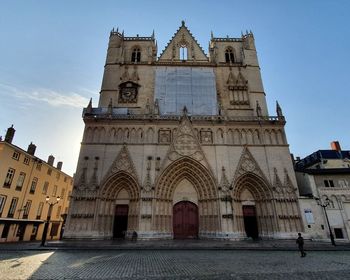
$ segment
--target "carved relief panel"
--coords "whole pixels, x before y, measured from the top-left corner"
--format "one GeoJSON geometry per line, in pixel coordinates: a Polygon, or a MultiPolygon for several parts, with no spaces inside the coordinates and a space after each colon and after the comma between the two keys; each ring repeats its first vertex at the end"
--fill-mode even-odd
{"type": "Polygon", "coordinates": [[[213,143],[212,132],[211,130],[201,130],[200,133],[200,140],[202,144],[211,144],[213,143]]]}
{"type": "Polygon", "coordinates": [[[161,143],[166,144],[170,144],[171,140],[171,130],[169,129],[160,129],[158,135],[158,142],[161,143]]]}

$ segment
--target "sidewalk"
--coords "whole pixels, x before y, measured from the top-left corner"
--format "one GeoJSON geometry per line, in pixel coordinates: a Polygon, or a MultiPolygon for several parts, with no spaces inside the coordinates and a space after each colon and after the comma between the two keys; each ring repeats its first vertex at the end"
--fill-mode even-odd
{"type": "MultiPolygon", "coordinates": [[[[0,243],[0,251],[14,251],[37,250],[244,250],[267,251],[297,251],[297,246],[294,240],[261,240],[257,241],[247,240],[243,241],[213,240],[156,240],[148,241],[102,240],[64,240],[62,241],[48,241],[45,247],[40,247],[40,241],[32,242],[0,243]]],[[[310,251],[350,251],[350,243],[338,243],[337,246],[332,246],[330,242],[319,242],[307,240],[305,242],[305,250],[310,251]]]]}

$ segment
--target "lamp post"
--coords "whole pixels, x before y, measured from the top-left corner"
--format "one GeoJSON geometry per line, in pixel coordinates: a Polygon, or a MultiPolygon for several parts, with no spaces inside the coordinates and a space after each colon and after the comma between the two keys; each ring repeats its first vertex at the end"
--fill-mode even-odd
{"type": "Polygon", "coordinates": [[[41,246],[45,246],[46,239],[47,237],[47,233],[51,217],[52,210],[53,206],[59,202],[60,201],[60,197],[58,196],[54,202],[50,202],[50,198],[48,195],[46,198],[46,203],[50,204],[49,205],[49,207],[46,221],[45,223],[43,232],[41,242],[41,246]]]}
{"type": "Polygon", "coordinates": [[[328,205],[329,207],[330,201],[327,197],[323,202],[320,198],[316,197],[315,198],[315,199],[318,205],[322,207],[324,211],[327,223],[330,235],[331,242],[333,246],[336,246],[333,233],[332,232],[329,221],[327,212],[326,209],[328,205]]]}

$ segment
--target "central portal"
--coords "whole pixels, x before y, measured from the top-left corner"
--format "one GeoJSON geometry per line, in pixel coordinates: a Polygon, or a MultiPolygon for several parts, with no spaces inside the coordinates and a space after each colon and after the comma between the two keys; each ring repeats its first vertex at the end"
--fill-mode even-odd
{"type": "Polygon", "coordinates": [[[187,201],[182,201],[175,204],[173,208],[173,225],[174,239],[193,239],[198,238],[198,207],[194,203],[187,201]]]}

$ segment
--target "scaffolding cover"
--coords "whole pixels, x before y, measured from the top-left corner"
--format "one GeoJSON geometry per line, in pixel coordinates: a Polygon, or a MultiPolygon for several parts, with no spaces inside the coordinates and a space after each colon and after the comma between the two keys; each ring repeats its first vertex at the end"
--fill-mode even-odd
{"type": "Polygon", "coordinates": [[[173,114],[177,115],[182,114],[182,111],[185,105],[189,114],[196,115],[216,115],[218,110],[216,94],[216,89],[215,76],[212,68],[173,67],[156,67],[155,92],[155,98],[158,99],[160,114],[164,115],[173,114]]]}

